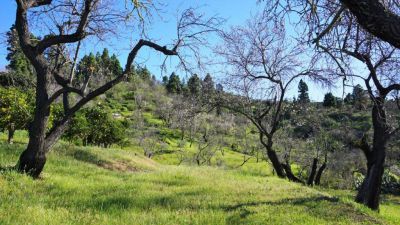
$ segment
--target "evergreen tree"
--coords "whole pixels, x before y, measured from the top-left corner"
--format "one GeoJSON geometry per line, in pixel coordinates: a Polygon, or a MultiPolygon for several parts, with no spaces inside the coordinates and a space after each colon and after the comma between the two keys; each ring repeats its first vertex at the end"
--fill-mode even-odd
{"type": "Polygon", "coordinates": [[[121,66],[120,62],[116,56],[117,55],[113,54],[110,59],[110,65],[109,65],[112,72],[115,76],[120,76],[122,74],[123,70],[123,68],[121,66]]]}
{"type": "Polygon", "coordinates": [[[347,104],[353,104],[353,98],[352,94],[348,93],[344,99],[344,103],[347,104]]]}
{"type": "Polygon", "coordinates": [[[189,79],[188,81],[188,85],[189,93],[194,96],[199,96],[201,91],[201,81],[197,74],[193,74],[189,79]]]}
{"type": "Polygon", "coordinates": [[[162,84],[165,86],[167,86],[168,82],[168,77],[167,76],[163,76],[162,79],[162,84]]]}
{"type": "Polygon", "coordinates": [[[357,84],[353,89],[352,96],[353,102],[353,106],[360,110],[363,109],[365,109],[367,104],[368,104],[368,97],[364,90],[360,84],[357,84]]]}
{"type": "Polygon", "coordinates": [[[30,87],[35,81],[35,75],[34,70],[32,66],[29,61],[24,54],[19,44],[18,34],[14,24],[6,34],[7,38],[7,49],[8,53],[6,58],[9,62],[7,68],[10,72],[3,78],[8,80],[8,82],[3,82],[8,84],[13,85],[23,87],[30,87]]]}
{"type": "Polygon", "coordinates": [[[203,93],[213,93],[215,90],[214,82],[210,74],[207,74],[204,79],[202,85],[203,93]]]}
{"type": "Polygon", "coordinates": [[[337,100],[335,96],[330,92],[326,94],[325,94],[323,102],[323,106],[328,107],[333,107],[337,106],[337,100]]]}
{"type": "Polygon", "coordinates": [[[308,92],[309,91],[308,86],[305,82],[301,79],[298,86],[298,94],[299,92],[298,100],[299,102],[304,104],[305,103],[309,103],[310,101],[309,95],[308,92]]]}
{"type": "Polygon", "coordinates": [[[136,72],[142,80],[146,81],[150,81],[151,79],[151,74],[149,70],[148,71],[147,67],[139,67],[136,71],[136,72]]]}
{"type": "Polygon", "coordinates": [[[166,86],[166,88],[169,93],[180,94],[182,91],[182,84],[181,84],[179,76],[177,75],[173,72],[170,76],[168,82],[166,86]]]}

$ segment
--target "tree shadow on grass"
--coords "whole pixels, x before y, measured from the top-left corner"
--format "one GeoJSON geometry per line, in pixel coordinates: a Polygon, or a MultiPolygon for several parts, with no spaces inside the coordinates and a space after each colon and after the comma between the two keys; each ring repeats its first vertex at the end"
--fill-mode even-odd
{"type": "Polygon", "coordinates": [[[18,171],[17,170],[16,166],[0,166],[0,174],[3,173],[14,171],[18,171]]]}
{"type": "Polygon", "coordinates": [[[256,202],[240,203],[235,205],[224,207],[225,212],[226,211],[232,211],[245,207],[253,206],[270,205],[282,205],[286,204],[295,205],[304,205],[308,202],[316,202],[323,201],[334,202],[338,202],[339,200],[340,199],[334,197],[320,196],[315,196],[317,197],[299,198],[291,198],[285,199],[278,201],[266,201],[256,202]]]}
{"type": "Polygon", "coordinates": [[[340,202],[338,198],[334,197],[322,196],[311,196],[313,197],[297,198],[292,198],[284,199],[277,201],[265,201],[241,203],[234,205],[227,206],[223,207],[224,211],[234,213],[227,220],[234,220],[239,218],[244,219],[248,216],[255,213],[248,208],[249,207],[275,206],[270,210],[281,210],[287,206],[288,207],[299,206],[305,209],[309,215],[329,221],[333,221],[346,220],[354,222],[363,222],[375,224],[382,224],[382,222],[359,211],[350,204],[342,202],[340,202]]]}
{"type": "Polygon", "coordinates": [[[107,163],[108,162],[100,158],[96,155],[88,151],[86,151],[78,149],[79,150],[74,150],[69,153],[70,156],[79,161],[80,161],[93,164],[100,166],[105,163],[107,163]]]}

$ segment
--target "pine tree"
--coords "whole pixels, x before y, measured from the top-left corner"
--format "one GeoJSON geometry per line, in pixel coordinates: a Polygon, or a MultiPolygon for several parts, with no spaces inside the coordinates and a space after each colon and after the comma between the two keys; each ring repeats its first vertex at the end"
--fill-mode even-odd
{"type": "Polygon", "coordinates": [[[308,86],[305,82],[301,79],[298,86],[298,91],[299,95],[298,98],[298,102],[303,103],[309,103],[310,101],[309,95],[308,92],[309,91],[308,86]]]}
{"type": "Polygon", "coordinates": [[[328,107],[333,107],[337,106],[337,100],[335,96],[330,92],[326,94],[325,93],[323,104],[323,106],[328,107]]]}
{"type": "Polygon", "coordinates": [[[352,96],[353,102],[353,106],[360,110],[363,109],[365,109],[367,104],[368,104],[368,97],[365,92],[365,91],[360,84],[357,84],[353,89],[352,96]]]}
{"type": "Polygon", "coordinates": [[[193,74],[189,79],[188,81],[188,85],[189,93],[193,96],[199,96],[199,95],[201,91],[201,81],[197,74],[193,74]]]}
{"type": "Polygon", "coordinates": [[[177,75],[173,72],[170,76],[168,82],[166,86],[166,88],[169,93],[180,94],[182,92],[182,88],[179,76],[177,75]]]}
{"type": "Polygon", "coordinates": [[[204,93],[211,93],[215,91],[214,82],[210,74],[207,74],[204,79],[203,82],[202,86],[203,92],[204,93]]]}
{"type": "Polygon", "coordinates": [[[34,70],[32,66],[29,61],[24,54],[19,44],[18,34],[14,24],[6,34],[7,38],[7,49],[8,53],[6,58],[9,62],[7,68],[9,71],[9,78],[13,82],[7,82],[17,86],[24,87],[28,87],[35,82],[35,75],[34,70]]]}

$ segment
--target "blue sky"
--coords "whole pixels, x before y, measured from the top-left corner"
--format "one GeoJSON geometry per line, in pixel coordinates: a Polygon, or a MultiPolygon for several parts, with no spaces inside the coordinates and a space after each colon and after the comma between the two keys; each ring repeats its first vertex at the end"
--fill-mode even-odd
{"type": "MultiPolygon", "coordinates": [[[[177,12],[189,7],[200,7],[201,11],[210,16],[217,14],[221,17],[227,20],[225,26],[229,27],[233,25],[241,25],[253,14],[262,9],[262,4],[257,4],[257,0],[249,0],[245,1],[239,0],[173,0],[165,1],[168,5],[162,9],[161,17],[155,16],[153,22],[149,28],[148,34],[153,39],[157,40],[161,45],[171,43],[172,38],[174,40],[177,12]]],[[[91,52],[101,51],[103,48],[107,47],[111,53],[115,53],[120,60],[122,65],[124,65],[129,51],[129,47],[135,42],[134,38],[108,38],[107,43],[101,42],[85,42],[81,55],[87,54],[91,52]]],[[[0,70],[3,70],[8,63],[5,58],[7,53],[3,34],[9,30],[10,26],[14,23],[16,4],[13,0],[2,0],[0,7],[0,35],[2,33],[0,49],[0,70]]],[[[148,49],[146,49],[139,54],[137,62],[142,65],[146,65],[149,70],[158,77],[162,76],[159,67],[163,60],[163,56],[148,49]]],[[[330,90],[323,90],[319,87],[314,85],[309,81],[310,96],[312,100],[322,101],[325,92],[332,91],[336,96],[341,96],[342,91],[341,87],[330,90]]],[[[297,83],[295,83],[288,94],[287,99],[297,95],[297,83]]],[[[215,71],[215,68],[210,68],[209,71],[215,71]]],[[[168,72],[169,73],[172,71],[171,67],[168,72]]]]}

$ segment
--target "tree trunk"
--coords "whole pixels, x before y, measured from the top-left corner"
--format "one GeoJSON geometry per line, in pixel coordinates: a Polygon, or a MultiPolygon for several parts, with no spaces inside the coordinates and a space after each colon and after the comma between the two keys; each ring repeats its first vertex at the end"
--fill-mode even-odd
{"type": "Polygon", "coordinates": [[[286,176],[289,180],[297,183],[301,183],[304,184],[304,182],[302,180],[295,176],[291,169],[291,167],[289,163],[288,162],[284,164],[282,164],[282,166],[286,174],[286,176]]]}
{"type": "Polygon", "coordinates": [[[319,159],[315,158],[314,157],[311,169],[310,174],[307,181],[307,185],[313,185],[315,177],[317,172],[317,168],[318,160],[319,159]]]}
{"type": "Polygon", "coordinates": [[[320,185],[321,178],[323,173],[326,168],[327,165],[325,161],[319,169],[316,175],[314,183],[316,185],[320,185]]]}
{"type": "Polygon", "coordinates": [[[15,127],[14,124],[11,124],[8,130],[8,141],[7,139],[8,144],[13,144],[13,139],[15,131],[15,127]]]}
{"type": "Polygon", "coordinates": [[[35,178],[39,177],[43,169],[46,162],[46,151],[47,153],[46,144],[46,132],[45,134],[48,117],[49,116],[43,115],[39,116],[35,116],[35,119],[31,125],[29,132],[29,140],[27,148],[21,155],[19,159],[18,166],[18,170],[21,172],[26,173],[35,178]]]}
{"type": "Polygon", "coordinates": [[[379,208],[380,193],[381,189],[382,178],[384,171],[384,159],[382,158],[370,163],[367,174],[357,194],[356,198],[356,202],[363,204],[374,210],[378,210],[379,208]]]}
{"type": "Polygon", "coordinates": [[[270,148],[267,147],[267,155],[272,164],[273,167],[275,171],[280,178],[285,178],[286,176],[283,168],[275,151],[270,148]]]}
{"type": "Polygon", "coordinates": [[[367,158],[367,174],[360,188],[356,197],[356,202],[361,203],[365,205],[374,210],[379,210],[379,204],[382,180],[382,178],[384,171],[384,166],[386,154],[386,145],[389,138],[389,128],[387,124],[386,118],[386,114],[384,106],[384,98],[378,98],[374,101],[374,105],[372,111],[372,116],[374,132],[372,150],[365,153],[367,158]]]}
{"type": "Polygon", "coordinates": [[[43,169],[46,162],[47,143],[46,142],[46,130],[50,113],[50,107],[48,103],[48,92],[47,94],[48,87],[47,80],[50,75],[45,72],[47,71],[42,71],[37,77],[36,97],[36,101],[34,118],[29,128],[29,140],[28,145],[25,151],[21,154],[18,162],[17,167],[20,172],[26,173],[35,178],[39,177],[43,169]]]}

